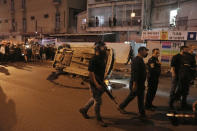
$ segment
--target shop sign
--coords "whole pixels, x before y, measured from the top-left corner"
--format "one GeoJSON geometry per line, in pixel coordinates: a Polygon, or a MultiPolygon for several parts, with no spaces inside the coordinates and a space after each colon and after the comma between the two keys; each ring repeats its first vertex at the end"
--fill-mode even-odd
{"type": "Polygon", "coordinates": [[[197,40],[197,32],[188,32],[187,39],[188,40],[197,40]]]}
{"type": "Polygon", "coordinates": [[[160,35],[160,39],[163,40],[168,40],[168,31],[162,31],[160,35]]]}
{"type": "Polygon", "coordinates": [[[170,31],[168,34],[168,40],[187,40],[187,32],[183,31],[170,31]]]}
{"type": "Polygon", "coordinates": [[[160,32],[158,31],[143,31],[142,34],[142,40],[160,40],[160,32]]]}

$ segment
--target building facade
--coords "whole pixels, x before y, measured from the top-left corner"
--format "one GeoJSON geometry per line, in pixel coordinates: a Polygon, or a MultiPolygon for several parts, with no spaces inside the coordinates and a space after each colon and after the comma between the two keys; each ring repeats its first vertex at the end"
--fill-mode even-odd
{"type": "Polygon", "coordinates": [[[146,0],[147,4],[146,5],[146,9],[145,16],[147,16],[145,27],[147,29],[157,29],[184,30],[191,30],[189,31],[195,30],[193,31],[197,30],[197,15],[194,13],[196,13],[197,1],[195,0],[149,0],[151,1],[146,0]]]}
{"type": "Polygon", "coordinates": [[[117,41],[129,41],[135,39],[140,41],[140,35],[139,35],[142,29],[143,25],[143,12],[144,0],[88,0],[87,2],[87,6],[86,21],[85,19],[81,19],[81,23],[87,22],[86,23],[86,27],[84,27],[84,24],[81,25],[80,32],[82,27],[85,30],[90,33],[115,33],[117,36],[117,41]]]}
{"type": "Polygon", "coordinates": [[[86,0],[79,0],[81,1],[75,0],[0,0],[0,36],[4,35],[4,36],[12,34],[33,34],[35,33],[48,34],[76,32],[77,24],[77,14],[85,10],[86,8],[86,0]]]}
{"type": "Polygon", "coordinates": [[[82,23],[78,29],[82,32],[86,31],[89,32],[100,32],[98,33],[107,32],[112,32],[117,34],[117,41],[127,41],[134,40],[139,41],[139,37],[142,30],[188,30],[193,31],[197,30],[197,15],[195,14],[197,5],[197,0],[87,0],[87,8],[86,19],[82,13],[78,23],[82,23]],[[86,22],[86,24],[83,23],[86,22]]]}

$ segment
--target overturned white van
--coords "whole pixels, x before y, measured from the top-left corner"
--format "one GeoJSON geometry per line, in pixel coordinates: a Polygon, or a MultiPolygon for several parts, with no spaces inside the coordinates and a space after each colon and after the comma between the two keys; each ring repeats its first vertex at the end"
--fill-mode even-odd
{"type": "MultiPolygon", "coordinates": [[[[72,74],[74,74],[85,77],[88,77],[89,74],[88,69],[90,59],[94,56],[95,53],[94,46],[76,46],[72,47],[66,47],[59,50],[56,53],[54,61],[53,66],[56,70],[63,71],[72,74]]],[[[108,47],[107,50],[107,61],[106,65],[105,78],[107,78],[110,74],[113,68],[115,58],[114,57],[114,53],[113,49],[108,47]]]]}

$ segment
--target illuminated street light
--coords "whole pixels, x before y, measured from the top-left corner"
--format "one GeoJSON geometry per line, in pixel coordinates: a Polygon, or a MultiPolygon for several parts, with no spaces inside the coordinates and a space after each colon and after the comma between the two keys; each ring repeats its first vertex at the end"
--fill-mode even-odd
{"type": "Polygon", "coordinates": [[[135,17],[136,13],[135,15],[135,12],[132,12],[131,14],[131,18],[135,17]]]}

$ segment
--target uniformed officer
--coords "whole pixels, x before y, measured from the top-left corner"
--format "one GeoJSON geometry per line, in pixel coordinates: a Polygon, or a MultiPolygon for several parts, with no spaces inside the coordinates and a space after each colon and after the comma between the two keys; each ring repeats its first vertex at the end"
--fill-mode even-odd
{"type": "Polygon", "coordinates": [[[108,124],[104,123],[100,114],[100,107],[102,103],[102,97],[101,99],[103,92],[104,94],[103,88],[99,83],[98,81],[104,81],[104,77],[106,65],[106,49],[107,49],[104,42],[97,42],[95,45],[95,55],[90,61],[88,69],[89,70],[90,84],[90,88],[92,96],[86,105],[78,111],[83,115],[83,116],[85,119],[89,119],[89,117],[87,113],[90,107],[94,105],[96,117],[98,124],[104,127],[108,126],[106,125],[108,124]]]}
{"type": "Polygon", "coordinates": [[[131,67],[132,72],[131,73],[130,88],[130,92],[127,98],[119,105],[118,109],[120,112],[121,113],[128,113],[124,110],[131,100],[132,101],[137,95],[138,99],[138,105],[140,116],[141,117],[143,118],[146,117],[144,106],[144,93],[145,89],[146,71],[146,66],[143,60],[143,58],[147,57],[148,53],[148,49],[145,47],[140,47],[138,50],[138,54],[133,60],[131,67]]]}
{"type": "Polygon", "coordinates": [[[152,57],[149,59],[147,64],[148,68],[148,73],[147,77],[148,83],[148,90],[147,92],[145,105],[146,109],[151,110],[155,109],[157,107],[152,104],[152,103],[156,94],[156,93],[158,86],[159,78],[161,70],[161,64],[158,59],[158,58],[160,54],[160,50],[157,48],[156,48],[152,50],[152,57]]]}
{"type": "Polygon", "coordinates": [[[173,106],[175,99],[176,101],[178,97],[176,96],[179,95],[181,94],[179,92],[177,95],[177,92],[176,94],[177,90],[180,85],[180,76],[179,76],[181,64],[182,62],[182,55],[187,52],[188,52],[189,48],[186,46],[181,46],[180,51],[180,53],[172,57],[171,64],[172,81],[172,85],[170,93],[170,97],[169,106],[172,110],[174,108],[173,106]]]}

